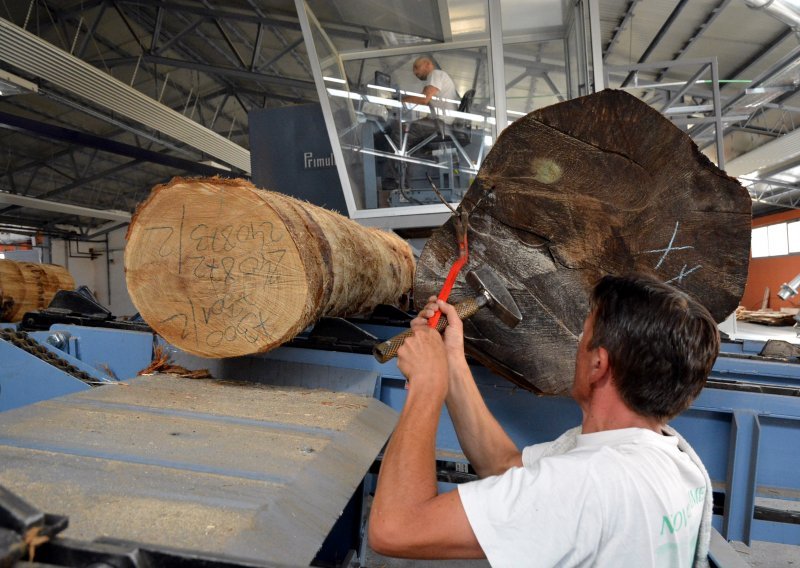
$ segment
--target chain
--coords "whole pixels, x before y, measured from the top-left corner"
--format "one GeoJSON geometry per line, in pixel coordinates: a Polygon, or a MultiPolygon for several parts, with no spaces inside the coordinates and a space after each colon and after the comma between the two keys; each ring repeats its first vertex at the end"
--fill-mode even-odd
{"type": "Polygon", "coordinates": [[[105,383],[96,379],[87,373],[79,369],[64,359],[60,357],[30,337],[26,332],[16,331],[8,329],[0,329],[0,340],[4,340],[19,348],[35,357],[52,365],[79,380],[91,386],[97,386],[105,383]]]}

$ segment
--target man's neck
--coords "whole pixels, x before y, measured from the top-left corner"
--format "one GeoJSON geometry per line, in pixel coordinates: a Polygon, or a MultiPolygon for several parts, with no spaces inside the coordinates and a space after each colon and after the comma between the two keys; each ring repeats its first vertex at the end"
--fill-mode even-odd
{"type": "Polygon", "coordinates": [[[609,430],[628,428],[640,428],[652,430],[660,434],[664,423],[656,419],[640,415],[629,408],[618,396],[608,392],[595,392],[591,399],[581,405],[583,412],[582,434],[586,434],[609,430]]]}

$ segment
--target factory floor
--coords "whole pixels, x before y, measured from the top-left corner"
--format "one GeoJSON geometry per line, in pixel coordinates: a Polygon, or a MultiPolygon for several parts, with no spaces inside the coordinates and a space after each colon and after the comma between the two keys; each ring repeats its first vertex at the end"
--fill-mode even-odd
{"type": "MultiPolygon", "coordinates": [[[[733,547],[747,564],[754,568],[800,568],[800,546],[796,546],[754,541],[750,548],[740,541],[731,543],[733,547]]],[[[368,549],[364,566],[370,568],[488,568],[489,564],[485,561],[466,561],[462,560],[444,561],[426,561],[397,559],[382,556],[368,549]]]]}

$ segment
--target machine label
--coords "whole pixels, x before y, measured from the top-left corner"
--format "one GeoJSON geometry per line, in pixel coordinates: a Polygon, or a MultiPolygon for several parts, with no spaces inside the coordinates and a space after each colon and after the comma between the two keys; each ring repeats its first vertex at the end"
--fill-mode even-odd
{"type": "Polygon", "coordinates": [[[326,156],[322,157],[315,157],[313,152],[303,152],[303,169],[317,169],[335,166],[335,160],[332,152],[326,156]]]}

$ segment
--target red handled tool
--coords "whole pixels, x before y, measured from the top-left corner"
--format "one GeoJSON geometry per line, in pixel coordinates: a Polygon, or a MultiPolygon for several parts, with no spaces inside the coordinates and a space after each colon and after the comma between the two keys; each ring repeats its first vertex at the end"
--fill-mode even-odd
{"type": "MultiPolygon", "coordinates": [[[[459,273],[468,260],[468,241],[467,237],[468,221],[468,215],[466,211],[462,211],[460,216],[455,217],[454,221],[459,250],[459,256],[450,269],[443,286],[437,297],[440,300],[447,301],[459,273]]],[[[437,309],[435,313],[428,321],[429,328],[436,328],[441,316],[441,311],[437,309]]]]}

